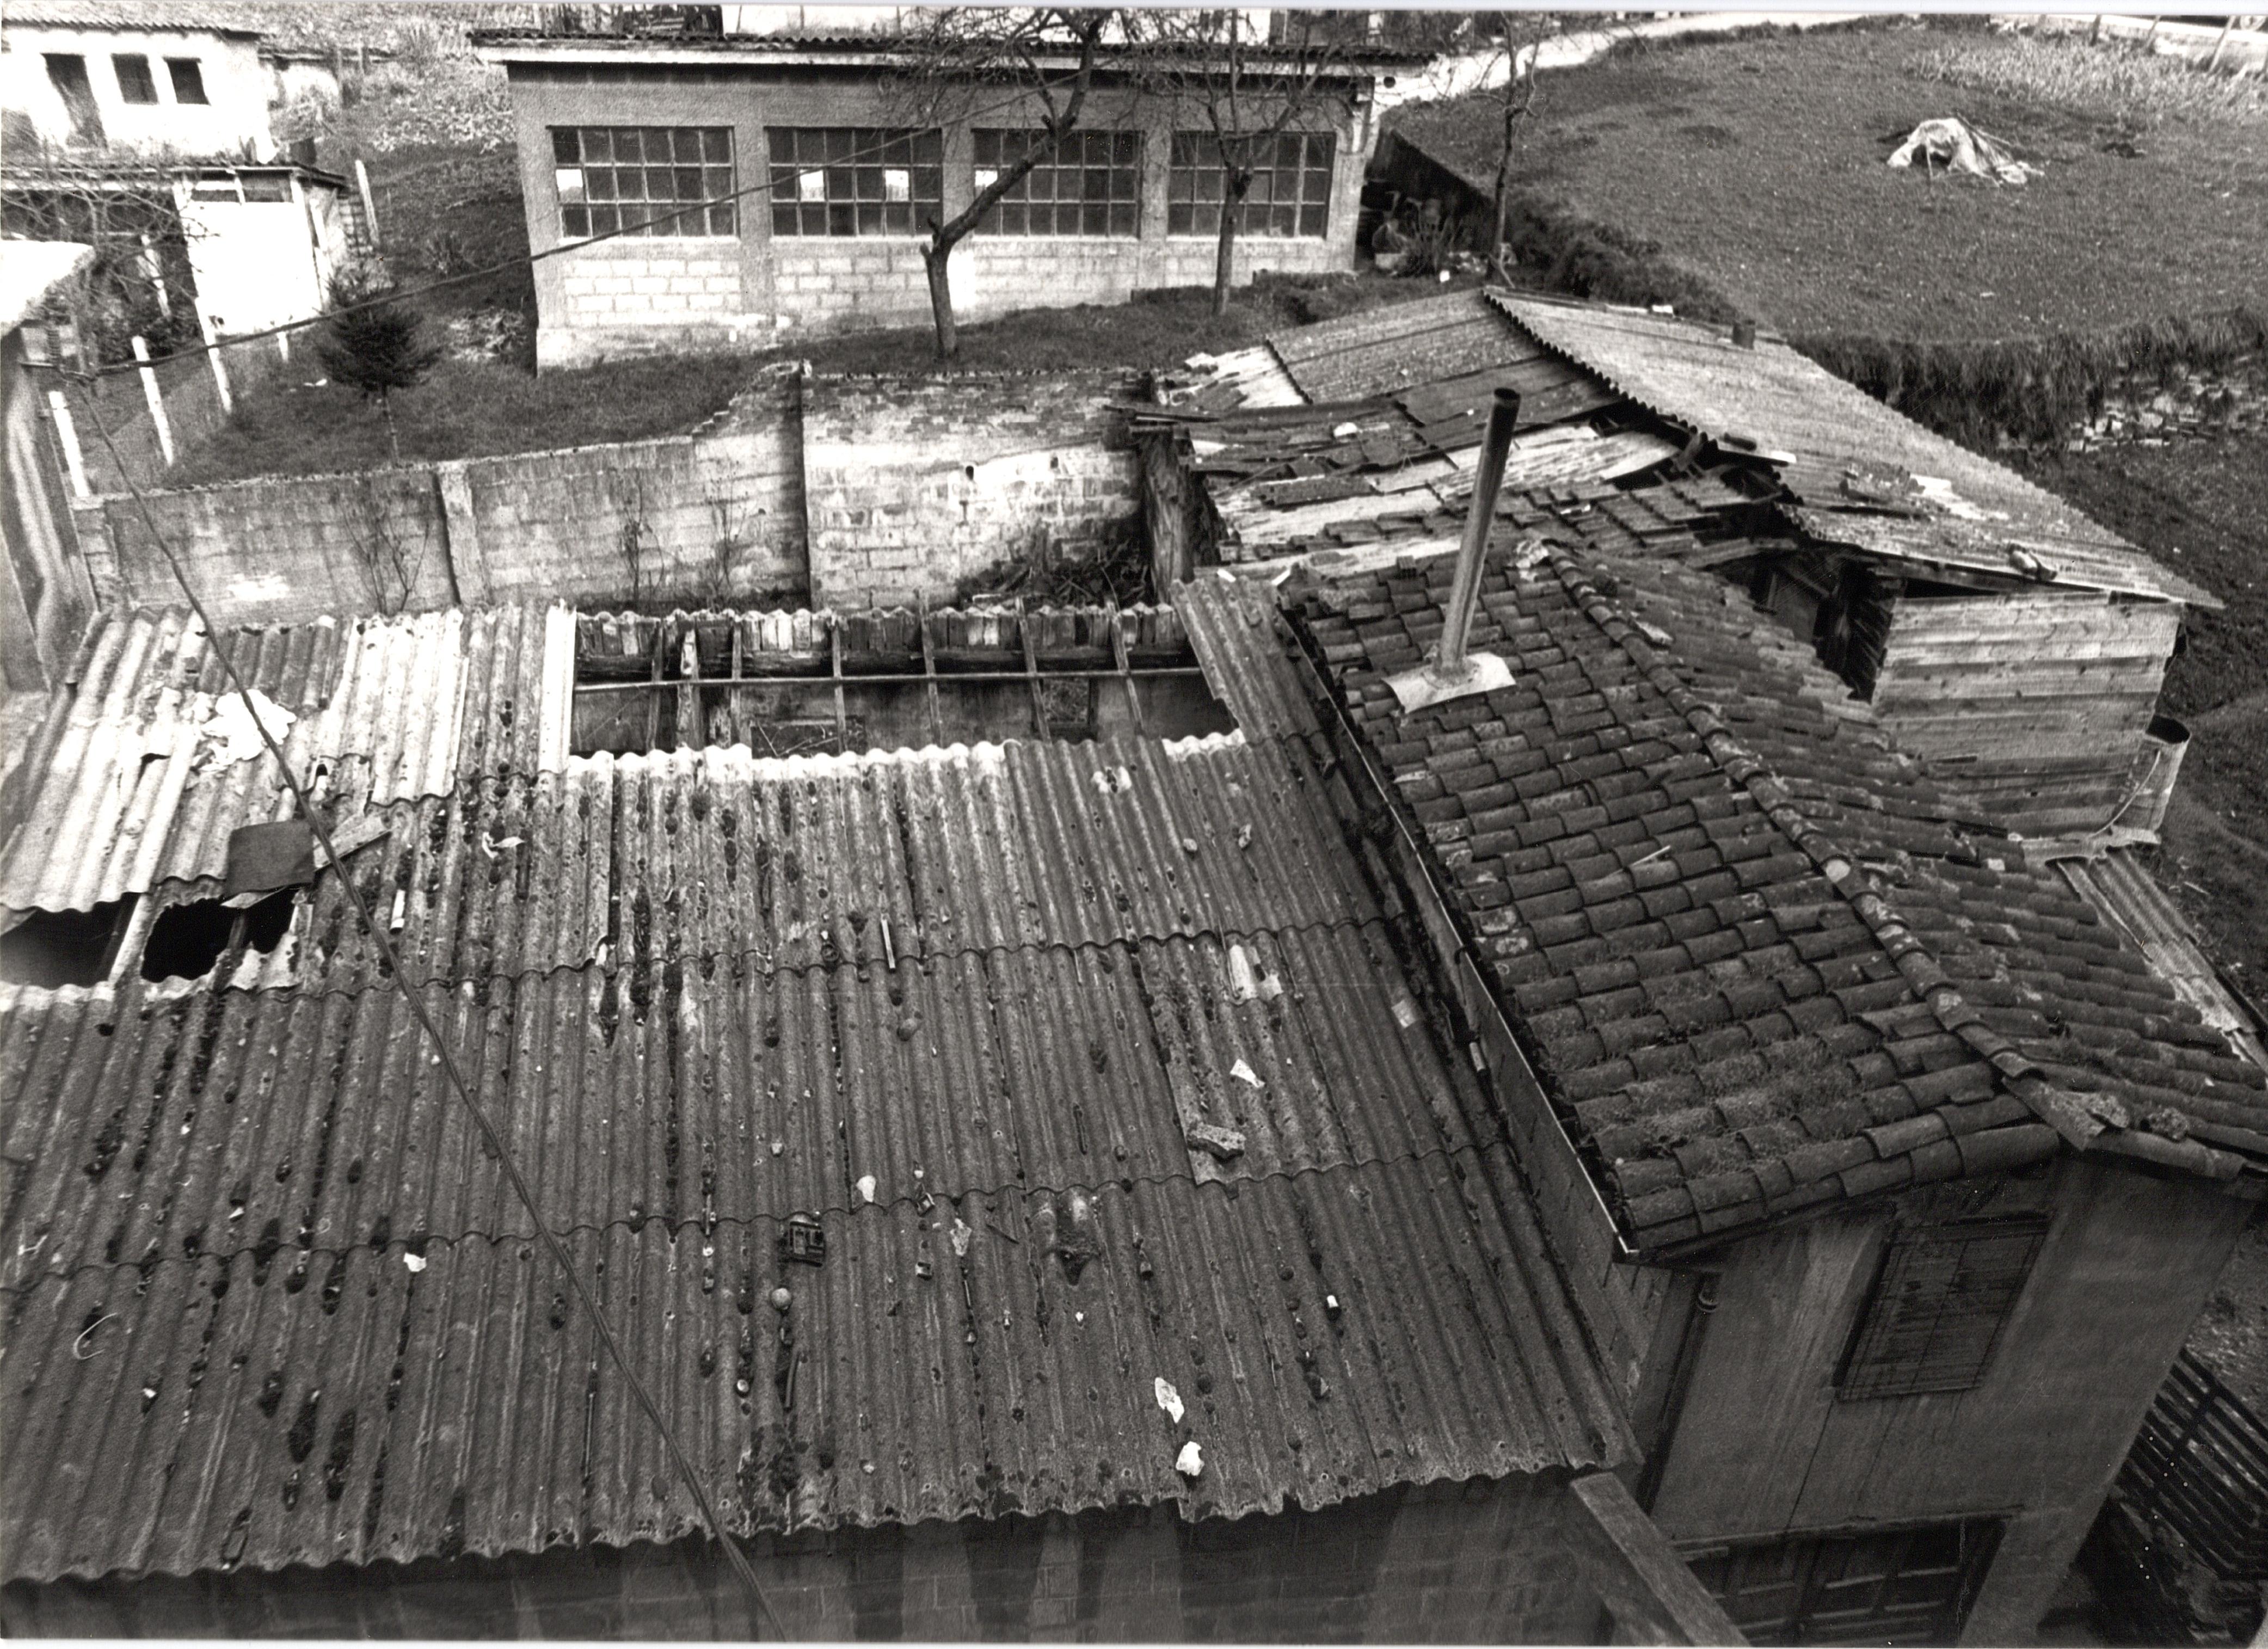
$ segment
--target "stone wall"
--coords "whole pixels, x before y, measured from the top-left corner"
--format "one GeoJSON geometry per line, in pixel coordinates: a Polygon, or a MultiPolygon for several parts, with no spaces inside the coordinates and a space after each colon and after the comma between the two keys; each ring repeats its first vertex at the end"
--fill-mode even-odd
{"type": "Polygon", "coordinates": [[[1109,406],[1123,392],[1117,374],[968,375],[945,379],[814,379],[806,386],[804,441],[812,604],[843,607],[948,600],[961,579],[1002,563],[1034,555],[1077,557],[1091,554],[1114,534],[1128,530],[1138,512],[1137,465],[1109,406]]]}
{"type": "Polygon", "coordinates": [[[732,1576],[705,1540],[629,1548],[561,1548],[540,1556],[200,1576],[11,1586],[0,1598],[0,1623],[9,1634],[640,1638],[774,1637],[806,1640],[1602,1642],[1602,1606],[1570,1564],[1561,1528],[1568,1497],[1553,1479],[1514,1478],[1395,1491],[1315,1512],[1187,1522],[1167,1509],[1131,1509],[754,1540],[749,1554],[783,1632],[753,1623],[732,1576]]]}
{"type": "MultiPolygon", "coordinates": [[[[800,598],[806,585],[799,380],[792,369],[767,375],[718,429],[695,436],[387,468],[359,475],[275,478],[148,494],[168,543],[185,558],[217,620],[234,623],[293,623],[320,615],[558,597],[615,601],[752,602],[800,598]]],[[[75,506],[79,538],[99,595],[123,605],[173,605],[180,594],[133,499],[102,497],[75,506]]]]}

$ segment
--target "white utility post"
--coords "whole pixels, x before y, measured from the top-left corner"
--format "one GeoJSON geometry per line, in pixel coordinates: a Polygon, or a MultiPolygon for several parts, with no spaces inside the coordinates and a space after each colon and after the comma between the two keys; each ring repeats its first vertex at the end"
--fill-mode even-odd
{"type": "Polygon", "coordinates": [[[166,465],[170,468],[176,460],[176,453],[158,380],[152,366],[145,339],[138,335],[130,339],[132,350],[138,365],[137,372],[166,465]]]}
{"type": "Polygon", "coordinates": [[[233,400],[227,371],[214,327],[200,305],[198,310],[199,326],[224,415],[233,415],[233,400]]]}
{"type": "Polygon", "coordinates": [[[49,407],[75,497],[83,500],[93,496],[87,477],[74,422],[63,392],[58,388],[48,391],[49,407]]]}

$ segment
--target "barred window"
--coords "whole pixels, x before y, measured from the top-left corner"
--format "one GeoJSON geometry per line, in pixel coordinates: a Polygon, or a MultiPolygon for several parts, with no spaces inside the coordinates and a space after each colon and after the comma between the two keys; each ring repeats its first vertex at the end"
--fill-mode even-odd
{"type": "MultiPolygon", "coordinates": [[[[1065,137],[1052,157],[1042,160],[1004,196],[982,228],[1007,235],[1135,235],[1138,232],[1141,136],[1138,132],[1075,131],[1065,137]]],[[[975,131],[975,187],[981,191],[1003,172],[1046,142],[1044,132],[980,129],[975,131]]]]}
{"type": "Polygon", "coordinates": [[[2014,1309],[2048,1229],[2044,1217],[1962,1220],[1894,1233],[1853,1335],[1837,1384],[1840,1397],[1852,1400],[1967,1390],[1981,1381],[2000,1329],[2014,1309]]]}
{"type": "Polygon", "coordinates": [[[114,55],[112,59],[122,100],[129,104],[154,104],[158,100],[149,58],[144,55],[114,55]]]}
{"type": "Polygon", "coordinates": [[[576,238],[621,232],[671,237],[727,237],[736,235],[735,177],[730,128],[556,128],[551,130],[563,234],[576,238]],[[673,204],[707,200],[718,203],[673,211],[673,204]]]}
{"type": "MultiPolygon", "coordinates": [[[[1238,223],[1240,232],[1276,237],[1321,237],[1327,232],[1335,142],[1330,134],[1285,132],[1269,142],[1254,142],[1258,164],[1238,223]]],[[[1214,235],[1219,232],[1225,172],[1219,143],[1211,132],[1176,132],[1173,137],[1168,186],[1168,233],[1214,235]]]]}
{"type": "Polygon", "coordinates": [[[942,139],[939,131],[852,128],[768,128],[773,233],[779,236],[864,236],[914,234],[942,209],[942,139]]]}

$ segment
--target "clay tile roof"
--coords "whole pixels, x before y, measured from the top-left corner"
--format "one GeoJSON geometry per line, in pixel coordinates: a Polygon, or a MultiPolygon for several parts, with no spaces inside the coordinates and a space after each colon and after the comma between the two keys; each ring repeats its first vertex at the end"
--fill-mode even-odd
{"type": "Polygon", "coordinates": [[[1516,571],[1500,548],[1485,572],[1471,644],[1511,664],[1511,688],[1403,713],[1383,678],[1420,662],[1437,636],[1453,563],[1445,556],[1327,584],[1305,599],[1297,623],[1437,861],[1473,949],[1631,1240],[1645,1248],[1753,1226],[1785,1210],[2042,1157],[2064,1139],[2224,1177],[2268,1171],[2268,1088],[2141,951],[2051,869],[2027,865],[2020,847],[1959,820],[1922,762],[1902,752],[1803,648],[1731,587],[1670,561],[1557,545],[1516,571]]]}

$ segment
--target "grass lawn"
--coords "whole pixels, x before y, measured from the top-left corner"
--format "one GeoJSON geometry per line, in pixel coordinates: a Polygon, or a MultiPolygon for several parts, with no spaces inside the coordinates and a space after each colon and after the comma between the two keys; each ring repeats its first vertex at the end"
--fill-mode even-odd
{"type": "MultiPolygon", "coordinates": [[[[812,340],[766,353],[653,358],[538,375],[506,362],[449,359],[423,384],[394,398],[402,460],[451,459],[685,433],[725,406],[761,364],[784,358],[806,358],[821,372],[867,373],[937,371],[927,327],[812,340]]],[[[1367,275],[1316,278],[1264,278],[1239,291],[1226,316],[1211,316],[1209,289],[1186,288],[1143,294],[1127,305],[1032,310],[962,328],[956,371],[1037,371],[1100,366],[1153,367],[1256,342],[1273,330],[1440,292],[1439,283],[1367,275]]],[[[347,390],[308,383],[313,366],[239,402],[233,420],[183,454],[166,484],[190,485],[269,475],[361,471],[393,461],[379,412],[347,390]]]]}
{"type": "MultiPolygon", "coordinates": [[[[2102,52],[2081,45],[2051,48],[1965,29],[1896,26],[1624,53],[1584,68],[1546,73],[1526,154],[1526,185],[1540,198],[1648,240],[1742,309],[1796,336],[1859,333],[1924,342],[2101,331],[2129,323],[2268,302],[2268,99],[2201,97],[2178,113],[2183,88],[2146,73],[2139,92],[2112,77],[2057,71],[2056,52],[2102,52]],[[1897,139],[1925,118],[1958,114],[2000,138],[2045,172],[2021,188],[1890,169],[1882,164],[1897,139]],[[2105,148],[2124,140],[2139,158],[2105,148]]],[[[1486,193],[1494,171],[1493,117],[1486,98],[1399,109],[1390,123],[1486,193]]]]}

